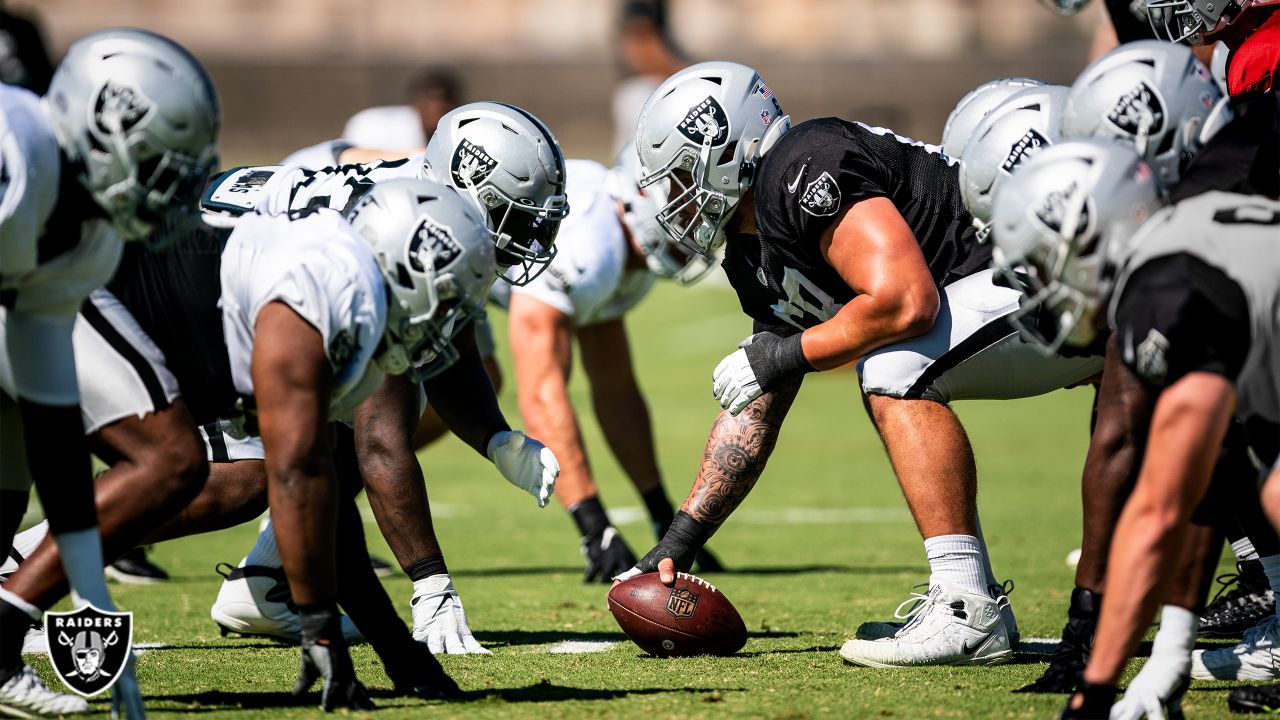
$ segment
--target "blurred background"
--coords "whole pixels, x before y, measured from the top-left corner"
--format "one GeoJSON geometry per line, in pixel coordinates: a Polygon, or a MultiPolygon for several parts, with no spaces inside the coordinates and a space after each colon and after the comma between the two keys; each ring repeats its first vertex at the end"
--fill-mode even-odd
{"type": "Polygon", "coordinates": [[[1087,62],[1104,10],[1099,2],[1074,17],[1062,18],[1034,0],[493,0],[0,0],[0,75],[14,71],[13,55],[31,46],[33,22],[54,64],[75,37],[107,26],[130,25],[161,32],[184,44],[211,69],[224,103],[223,157],[227,165],[275,162],[296,148],[353,133],[353,140],[386,148],[426,139],[418,124],[405,127],[406,118],[431,118],[449,103],[497,98],[529,109],[551,126],[569,156],[609,161],[650,90],[667,74],[690,62],[724,58],[757,67],[795,120],[831,114],[887,127],[920,140],[938,142],[946,115],[958,99],[981,82],[1000,76],[1024,75],[1068,83],[1087,62]],[[383,108],[350,123],[352,116],[371,105],[383,108]]]}

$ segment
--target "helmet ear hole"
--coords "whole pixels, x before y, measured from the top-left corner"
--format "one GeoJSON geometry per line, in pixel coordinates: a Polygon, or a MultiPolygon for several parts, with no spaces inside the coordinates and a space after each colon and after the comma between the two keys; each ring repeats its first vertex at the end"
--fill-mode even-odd
{"type": "Polygon", "coordinates": [[[732,161],[735,156],[737,149],[738,143],[736,140],[727,144],[716,162],[716,165],[723,165],[732,161]]]}
{"type": "Polygon", "coordinates": [[[403,263],[397,262],[396,266],[397,272],[397,280],[398,284],[407,289],[413,289],[414,285],[410,273],[403,263]]]}

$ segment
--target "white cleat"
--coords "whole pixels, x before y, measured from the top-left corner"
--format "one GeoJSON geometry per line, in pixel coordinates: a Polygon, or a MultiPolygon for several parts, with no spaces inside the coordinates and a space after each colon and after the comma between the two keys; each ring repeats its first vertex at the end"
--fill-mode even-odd
{"type": "MultiPolygon", "coordinates": [[[[247,565],[242,561],[239,567],[231,568],[224,563],[219,565],[218,570],[225,578],[209,614],[221,630],[223,636],[232,633],[249,636],[265,636],[296,645],[301,643],[301,622],[293,608],[288,584],[283,569],[256,565],[247,565]]],[[[349,645],[365,642],[363,636],[348,616],[342,615],[341,620],[342,631],[349,645]]]]}
{"type": "Polygon", "coordinates": [[[1193,650],[1191,658],[1191,678],[1198,680],[1271,680],[1280,678],[1280,621],[1272,614],[1244,633],[1242,641],[1235,646],[1212,650],[1193,650]]]}
{"type": "Polygon", "coordinates": [[[82,697],[53,691],[48,688],[32,667],[26,665],[7,680],[0,688],[0,713],[22,718],[64,715],[89,712],[89,705],[82,697]]]}
{"type": "Polygon", "coordinates": [[[48,646],[45,633],[43,627],[33,627],[25,634],[22,651],[22,654],[31,654],[48,655],[48,646]]]}
{"type": "Polygon", "coordinates": [[[426,643],[432,654],[491,654],[473,638],[464,608],[448,574],[438,574],[414,582],[414,591],[411,601],[411,610],[414,624],[413,639],[426,643]]]}
{"type": "Polygon", "coordinates": [[[944,582],[933,585],[928,595],[913,594],[914,598],[902,604],[915,603],[908,614],[911,619],[893,636],[874,640],[854,639],[846,642],[840,650],[841,657],[848,663],[872,667],[904,667],[934,665],[992,665],[1008,661],[1012,656],[1008,635],[1000,610],[1007,604],[1007,598],[994,599],[985,595],[965,592],[944,582]]]}
{"type": "MultiPolygon", "coordinates": [[[[906,623],[905,621],[915,614],[916,609],[925,596],[917,595],[905,613],[901,613],[901,605],[895,615],[898,621],[871,621],[863,623],[855,630],[855,638],[862,640],[876,640],[893,637],[906,623]]],[[[1016,618],[1007,597],[1015,588],[1013,580],[1009,579],[1001,585],[993,585],[988,588],[992,598],[998,601],[1003,597],[1007,600],[1000,604],[1000,613],[1005,626],[1011,648],[1016,648],[1020,642],[1020,633],[1017,626],[1016,618]]],[[[924,584],[915,587],[926,587],[924,584]]]]}

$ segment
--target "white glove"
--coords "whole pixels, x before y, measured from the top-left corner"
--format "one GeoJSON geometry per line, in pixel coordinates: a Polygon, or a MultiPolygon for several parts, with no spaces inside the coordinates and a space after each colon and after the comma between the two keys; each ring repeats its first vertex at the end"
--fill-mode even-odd
{"type": "Polygon", "coordinates": [[[751,402],[760,396],[763,392],[747,357],[745,346],[751,342],[749,338],[741,344],[738,350],[727,356],[718,364],[713,373],[713,394],[722,408],[728,410],[730,414],[736,416],[751,402]]]}
{"type": "Polygon", "coordinates": [[[112,688],[111,709],[111,717],[115,720],[144,720],[147,716],[141,692],[135,675],[136,663],[136,656],[131,650],[126,666],[112,688]]]}
{"type": "Polygon", "coordinates": [[[425,642],[432,654],[490,654],[490,651],[481,646],[474,638],[468,624],[464,608],[448,574],[438,574],[414,582],[414,591],[411,601],[411,608],[414,624],[413,636],[415,640],[425,642]]]}
{"type": "Polygon", "coordinates": [[[524,490],[537,499],[540,508],[546,505],[554,491],[555,481],[560,472],[559,464],[551,450],[536,440],[529,438],[521,431],[502,431],[494,435],[486,447],[488,456],[508,482],[524,490]]]}
{"type": "Polygon", "coordinates": [[[1126,689],[1123,698],[1113,705],[1110,716],[1111,720],[1140,720],[1145,717],[1151,720],[1164,720],[1168,717],[1181,717],[1181,699],[1188,686],[1191,666],[1191,653],[1199,618],[1183,608],[1165,606],[1162,612],[1162,622],[1153,644],[1151,656],[1126,689]]]}

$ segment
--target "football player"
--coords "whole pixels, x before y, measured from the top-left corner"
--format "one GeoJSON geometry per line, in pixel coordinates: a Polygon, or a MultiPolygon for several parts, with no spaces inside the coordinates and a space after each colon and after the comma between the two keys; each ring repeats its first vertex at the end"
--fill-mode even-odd
{"type": "Polygon", "coordinates": [[[1157,37],[1175,42],[1184,42],[1197,47],[1222,42],[1229,50],[1226,69],[1227,91],[1234,98],[1255,98],[1275,92],[1277,76],[1280,72],[1280,0],[1146,0],[1146,7],[1152,28],[1157,37]]]}
{"type": "MultiPolygon", "coordinates": [[[[472,201],[487,220],[504,282],[523,284],[537,277],[555,255],[554,239],[568,208],[564,192],[564,158],[557,142],[546,126],[522,109],[501,103],[483,102],[464,105],[444,117],[424,156],[360,165],[347,165],[312,171],[302,168],[245,168],[228,172],[206,193],[205,208],[234,214],[249,206],[276,213],[318,205],[349,207],[376,182],[395,177],[439,177],[472,201]]],[[[356,433],[355,448],[370,504],[398,562],[415,585],[411,600],[415,636],[446,652],[484,652],[473,637],[432,526],[422,471],[413,449],[413,432],[422,413],[416,388],[402,381],[399,390],[387,388],[372,399],[367,431],[356,433]]],[[[501,414],[469,328],[445,353],[462,353],[461,359],[426,388],[432,408],[454,433],[497,465],[504,476],[546,503],[558,468],[553,455],[536,441],[509,427],[501,414]]],[[[212,614],[223,627],[286,638],[296,636],[296,615],[272,592],[280,565],[272,532],[266,531],[220,592],[212,614]]],[[[228,446],[233,460],[239,443],[216,426],[205,432],[228,446]]]]}
{"type": "MultiPolygon", "coordinates": [[[[496,285],[493,298],[510,311],[509,329],[520,409],[531,431],[553,449],[562,466],[556,493],[578,527],[587,564],[585,581],[606,583],[635,564],[635,556],[612,525],[599,497],[567,386],[576,339],[589,382],[592,403],[609,447],[640,494],[658,538],[662,538],[675,513],[661,481],[647,407],[633,370],[623,317],[648,294],[658,277],[688,285],[702,278],[715,265],[701,254],[690,252],[671,240],[656,223],[657,207],[651,193],[637,187],[638,162],[632,142],[626,145],[612,170],[587,160],[567,160],[567,195],[574,211],[563,224],[557,239],[558,253],[546,272],[523,287],[496,285]]],[[[718,561],[705,550],[696,558],[701,572],[719,571],[718,561]]]]}
{"type": "MultiPolygon", "coordinates": [[[[132,28],[96,32],[77,41],[59,66],[45,97],[0,84],[0,332],[5,350],[0,355],[0,404],[4,462],[0,492],[0,544],[8,546],[26,508],[31,482],[39,489],[65,572],[78,598],[103,610],[115,610],[103,580],[103,551],[97,525],[84,423],[104,424],[130,414],[156,412],[148,429],[174,442],[166,455],[131,442],[137,472],[176,471],[163,492],[141,502],[159,508],[201,480],[205,471],[191,440],[170,423],[185,416],[170,387],[129,382],[113,402],[88,397],[83,418],[72,341],[76,313],[89,294],[113,275],[125,242],[145,240],[158,230],[186,225],[197,219],[198,190],[215,161],[219,115],[217,94],[203,67],[184,49],[166,38],[132,28]]],[[[51,692],[19,657],[26,626],[42,617],[39,608],[9,589],[0,589],[0,652],[0,704],[20,713],[70,713],[88,710],[82,698],[51,692]]],[[[130,662],[112,697],[132,717],[145,713],[130,662]]],[[[110,320],[89,331],[111,341],[110,320]]],[[[97,359],[105,366],[122,358],[109,348],[97,359]]]]}
{"type": "Polygon", "coordinates": [[[966,94],[951,111],[944,126],[941,144],[943,153],[957,160],[962,158],[963,150],[978,123],[997,107],[1012,96],[1024,89],[1043,86],[1043,81],[1030,78],[1014,77],[993,80],[983,84],[966,94]]]}
{"type": "Polygon", "coordinates": [[[1083,381],[1100,370],[1099,358],[1046,357],[1021,340],[1006,319],[1018,306],[1018,291],[993,283],[989,246],[977,243],[971,215],[963,207],[955,163],[934,147],[858,123],[823,117],[792,128],[771,89],[748,67],[720,62],[699,64],[673,76],[656,91],[641,117],[636,138],[647,185],[667,180],[672,188],[658,218],[671,237],[704,254],[725,245],[724,267],[756,332],[714,369],[713,392],[725,410],[714,425],[694,487],[663,540],[621,578],[655,570],[669,583],[742,500],[759,477],[804,375],[860,359],[858,367],[866,403],[923,537],[932,573],[929,595],[921,596],[906,626],[875,628],[887,637],[850,640],[840,651],[847,662],[875,666],[998,663],[1011,657],[1011,634],[1016,633],[1005,593],[995,579],[978,532],[974,459],[964,431],[947,403],[964,398],[1008,398],[1035,395],[1083,381]]]}
{"type": "MultiPolygon", "coordinates": [[[[1119,675],[1169,586],[1192,511],[1207,490],[1215,461],[1233,414],[1274,423],[1280,418],[1279,367],[1273,360],[1280,331],[1273,309],[1280,298],[1280,266],[1273,251],[1280,204],[1260,197],[1209,191],[1164,208],[1156,173],[1131,149],[1108,142],[1069,142],[1052,149],[1030,163],[997,197],[995,237],[1002,267],[1019,267],[1030,288],[1024,318],[1037,313],[1055,326],[1054,342],[1085,346],[1097,340],[1100,313],[1108,306],[1121,362],[1156,396],[1142,465],[1131,497],[1124,507],[1113,538],[1098,630],[1080,690],[1070,701],[1063,717],[1109,717],[1119,675]]],[[[1189,655],[1191,638],[1181,647],[1164,647],[1158,637],[1152,655],[1189,655]]],[[[1147,712],[1177,711],[1177,695],[1158,706],[1140,708],[1147,712]]],[[[1266,490],[1273,490],[1280,468],[1273,468],[1266,490]]]]}

